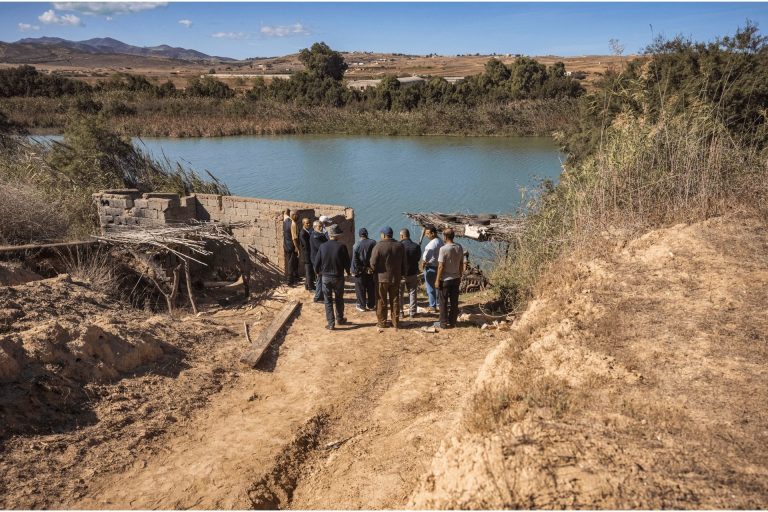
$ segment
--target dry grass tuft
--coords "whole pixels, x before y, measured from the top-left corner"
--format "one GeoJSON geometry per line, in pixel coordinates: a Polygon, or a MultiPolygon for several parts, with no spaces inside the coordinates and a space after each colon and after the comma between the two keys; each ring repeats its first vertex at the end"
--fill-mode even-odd
{"type": "Polygon", "coordinates": [[[36,242],[44,242],[55,240],[63,232],[67,231],[69,223],[67,218],[62,212],[58,204],[54,202],[40,190],[30,185],[16,183],[0,182],[0,244],[7,245],[36,242]]]}
{"type": "Polygon", "coordinates": [[[74,250],[65,252],[60,250],[59,255],[64,267],[64,271],[71,276],[74,280],[87,283],[92,290],[112,296],[118,290],[120,282],[116,265],[108,250],[99,248],[93,251],[74,250]]]}

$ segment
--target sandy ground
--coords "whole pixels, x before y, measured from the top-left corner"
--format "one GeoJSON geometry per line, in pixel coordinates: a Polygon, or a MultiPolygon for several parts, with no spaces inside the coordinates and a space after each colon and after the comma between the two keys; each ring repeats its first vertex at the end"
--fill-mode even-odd
{"type": "Polygon", "coordinates": [[[544,280],[537,298],[480,371],[458,429],[447,437],[409,505],[421,508],[633,508],[762,509],[768,507],[768,227],[765,219],[727,217],[650,232],[637,240],[621,241],[592,260],[576,256],[560,263],[544,280]]]}
{"type": "MultiPolygon", "coordinates": [[[[331,332],[325,330],[322,304],[305,303],[284,335],[271,348],[256,370],[244,367],[237,362],[246,345],[242,332],[242,321],[251,322],[254,337],[288,299],[310,299],[303,289],[279,289],[262,302],[209,312],[197,317],[186,317],[164,331],[180,351],[168,350],[166,356],[111,383],[86,385],[84,405],[71,413],[66,427],[38,424],[38,435],[28,431],[7,437],[0,453],[0,508],[375,508],[404,506],[440,442],[456,421],[455,413],[485,355],[499,340],[470,326],[436,334],[423,333],[418,328],[434,321],[434,317],[419,319],[408,329],[376,333],[374,312],[355,312],[348,285],[347,316],[352,324],[331,332]]],[[[19,286],[43,286],[51,280],[19,286]]]]}
{"type": "Polygon", "coordinates": [[[301,289],[279,289],[249,304],[207,307],[201,316],[169,319],[126,308],[66,277],[23,283],[28,277],[13,271],[3,278],[17,285],[0,287],[0,508],[740,508],[768,507],[768,226],[764,219],[729,217],[655,231],[632,241],[607,237],[603,250],[567,257],[543,280],[536,298],[510,331],[487,332],[468,326],[433,334],[419,331],[435,317],[420,319],[410,330],[376,332],[373,313],[355,312],[348,287],[347,315],[352,324],[331,333],[324,329],[324,311],[301,289]],[[244,349],[243,320],[251,324],[254,337],[286,303],[296,298],[305,302],[284,335],[279,337],[255,370],[237,363],[244,349]]]}

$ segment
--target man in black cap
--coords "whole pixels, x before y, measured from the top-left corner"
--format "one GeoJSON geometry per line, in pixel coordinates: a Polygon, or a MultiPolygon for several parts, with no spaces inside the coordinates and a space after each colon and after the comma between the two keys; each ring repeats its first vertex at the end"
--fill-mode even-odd
{"type": "Polygon", "coordinates": [[[381,241],[374,246],[371,255],[370,264],[376,274],[378,280],[377,291],[377,310],[378,328],[386,327],[388,309],[392,316],[392,323],[395,328],[399,328],[398,313],[400,309],[399,302],[399,286],[401,278],[405,272],[405,259],[403,246],[393,239],[393,231],[390,226],[380,229],[381,241]]]}
{"type": "Polygon", "coordinates": [[[352,258],[351,269],[352,275],[356,277],[355,285],[357,301],[356,308],[359,311],[373,310],[376,302],[375,295],[375,283],[373,271],[370,265],[370,256],[376,242],[368,238],[368,233],[366,228],[361,228],[359,231],[360,240],[354,245],[352,258]]]}
{"type": "Polygon", "coordinates": [[[322,280],[323,291],[327,324],[327,329],[333,330],[337,322],[340,326],[345,324],[343,295],[344,291],[344,273],[350,276],[350,258],[346,246],[338,241],[341,231],[335,223],[328,228],[327,233],[329,240],[321,245],[313,261],[315,270],[322,280]],[[335,306],[336,316],[334,316],[334,304],[335,306]]]}

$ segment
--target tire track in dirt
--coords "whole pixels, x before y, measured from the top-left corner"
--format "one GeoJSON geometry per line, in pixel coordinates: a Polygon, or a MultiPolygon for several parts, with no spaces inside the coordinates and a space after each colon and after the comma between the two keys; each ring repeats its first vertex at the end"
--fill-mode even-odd
{"type": "Polygon", "coordinates": [[[325,330],[323,305],[307,303],[304,290],[279,290],[274,297],[250,312],[233,310],[215,321],[241,329],[244,314],[255,320],[257,310],[263,313],[263,323],[254,326],[254,333],[288,299],[304,300],[302,311],[268,357],[276,357],[264,372],[233,365],[239,374],[234,385],[209,398],[209,404],[168,433],[151,441],[151,446],[128,469],[94,476],[84,498],[65,505],[75,508],[283,508],[315,504],[342,507],[402,505],[453,420],[455,408],[486,353],[497,342],[472,327],[434,334],[421,333],[417,328],[435,320],[431,317],[421,319],[410,329],[376,333],[374,313],[348,312],[351,325],[332,332],[325,330]],[[368,489],[376,488],[369,501],[359,501],[368,489]]]}

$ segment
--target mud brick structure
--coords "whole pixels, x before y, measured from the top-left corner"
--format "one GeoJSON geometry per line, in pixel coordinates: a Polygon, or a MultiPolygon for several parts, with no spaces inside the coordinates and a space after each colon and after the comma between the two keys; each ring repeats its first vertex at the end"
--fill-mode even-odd
{"type": "Polygon", "coordinates": [[[209,194],[198,194],[182,197],[174,193],[142,193],[133,189],[104,190],[94,195],[102,231],[107,231],[116,227],[172,225],[191,221],[244,222],[252,223],[247,227],[233,229],[233,234],[247,253],[265,257],[280,268],[284,268],[282,213],[286,207],[299,213],[299,219],[307,217],[312,221],[325,214],[344,231],[339,241],[346,244],[351,254],[355,236],[354,209],[342,206],[209,194]]]}

